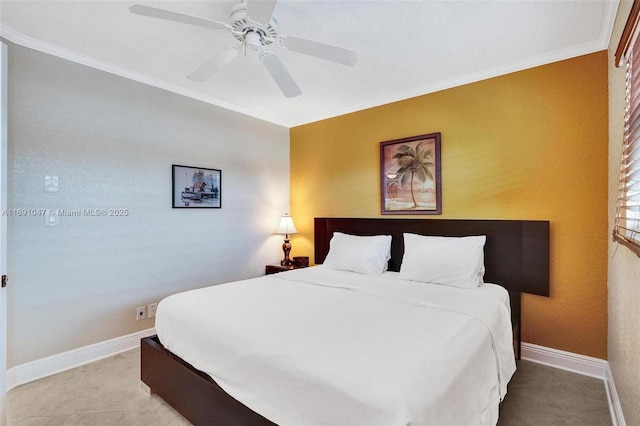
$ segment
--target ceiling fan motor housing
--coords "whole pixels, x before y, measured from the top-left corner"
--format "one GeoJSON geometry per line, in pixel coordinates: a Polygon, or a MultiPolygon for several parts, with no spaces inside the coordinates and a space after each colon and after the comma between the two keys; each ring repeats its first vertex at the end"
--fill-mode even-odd
{"type": "Polygon", "coordinates": [[[247,47],[257,50],[262,46],[270,45],[275,41],[278,34],[278,24],[276,19],[273,15],[268,24],[262,24],[254,21],[247,17],[246,8],[246,4],[243,2],[235,6],[230,13],[229,18],[229,23],[233,29],[233,34],[235,38],[241,42],[246,43],[247,47]]]}

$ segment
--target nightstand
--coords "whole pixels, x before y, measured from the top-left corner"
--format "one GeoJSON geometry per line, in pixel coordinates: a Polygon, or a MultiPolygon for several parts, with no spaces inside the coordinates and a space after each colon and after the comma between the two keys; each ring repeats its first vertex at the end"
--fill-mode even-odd
{"type": "Polygon", "coordinates": [[[291,266],[271,265],[266,265],[265,270],[265,275],[273,274],[281,272],[288,271],[295,269],[306,268],[306,266],[290,265],[291,266]]]}

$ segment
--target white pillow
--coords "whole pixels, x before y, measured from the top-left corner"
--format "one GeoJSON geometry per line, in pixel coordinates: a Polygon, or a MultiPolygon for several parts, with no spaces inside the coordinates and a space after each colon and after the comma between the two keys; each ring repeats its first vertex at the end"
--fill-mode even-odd
{"type": "Polygon", "coordinates": [[[372,275],[379,275],[386,271],[390,257],[391,245],[392,236],[388,235],[366,236],[358,236],[346,234],[335,231],[330,241],[330,248],[323,265],[331,269],[351,271],[363,274],[372,275]]]}
{"type": "Polygon", "coordinates": [[[445,285],[464,288],[471,288],[479,286],[483,282],[484,270],[484,253],[483,249],[487,236],[447,237],[424,236],[404,233],[404,245],[405,249],[399,275],[401,279],[445,285]]]}

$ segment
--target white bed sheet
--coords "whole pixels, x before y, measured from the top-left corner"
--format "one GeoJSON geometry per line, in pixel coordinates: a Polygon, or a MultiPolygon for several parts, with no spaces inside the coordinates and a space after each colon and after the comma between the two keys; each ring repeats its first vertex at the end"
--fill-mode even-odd
{"type": "Polygon", "coordinates": [[[156,332],[165,347],[211,377],[229,394],[253,410],[280,425],[496,425],[499,405],[506,392],[506,386],[515,370],[508,293],[501,287],[489,283],[475,289],[462,289],[401,280],[392,271],[373,277],[318,266],[179,293],[161,301],[157,309],[156,332]]]}

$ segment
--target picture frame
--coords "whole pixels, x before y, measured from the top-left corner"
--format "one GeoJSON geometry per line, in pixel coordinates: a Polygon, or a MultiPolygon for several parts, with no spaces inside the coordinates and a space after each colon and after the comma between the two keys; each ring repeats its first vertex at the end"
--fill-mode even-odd
{"type": "Polygon", "coordinates": [[[221,170],[217,169],[178,165],[172,165],[172,208],[221,208],[222,192],[222,181],[221,170]]]}
{"type": "Polygon", "coordinates": [[[386,215],[410,214],[431,215],[442,215],[441,164],[441,134],[437,132],[428,134],[380,142],[381,203],[381,214],[386,215]]]}

